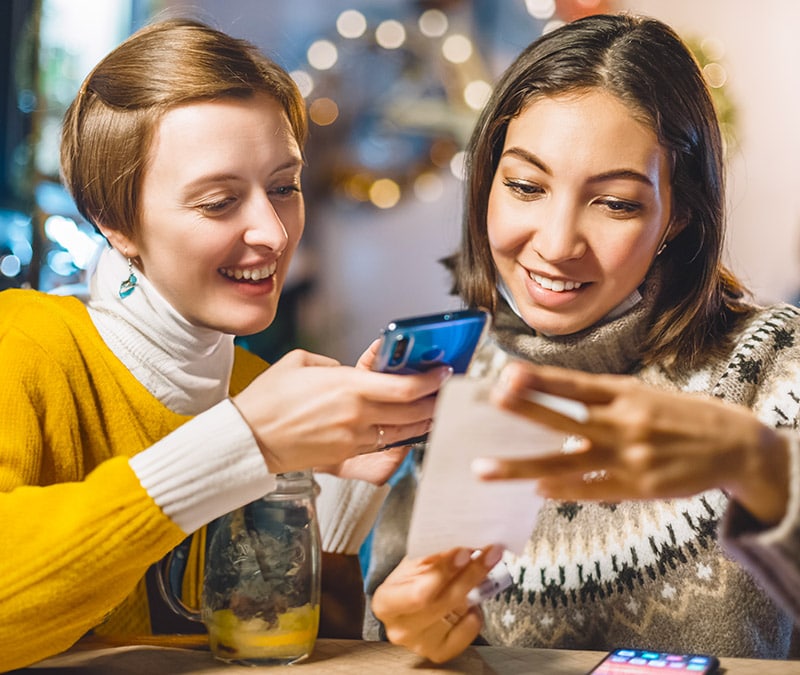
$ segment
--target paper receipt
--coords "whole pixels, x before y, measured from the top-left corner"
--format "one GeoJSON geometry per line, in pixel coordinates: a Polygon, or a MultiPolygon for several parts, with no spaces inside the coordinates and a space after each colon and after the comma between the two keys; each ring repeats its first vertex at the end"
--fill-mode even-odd
{"type": "Polygon", "coordinates": [[[419,557],[445,551],[456,546],[475,548],[497,543],[516,554],[521,553],[532,530],[544,499],[536,494],[534,480],[482,481],[473,474],[470,467],[472,461],[479,457],[521,458],[558,452],[563,446],[565,434],[496,407],[488,402],[489,381],[455,375],[448,380],[438,394],[430,440],[426,449],[411,520],[407,546],[409,557],[419,557]]]}

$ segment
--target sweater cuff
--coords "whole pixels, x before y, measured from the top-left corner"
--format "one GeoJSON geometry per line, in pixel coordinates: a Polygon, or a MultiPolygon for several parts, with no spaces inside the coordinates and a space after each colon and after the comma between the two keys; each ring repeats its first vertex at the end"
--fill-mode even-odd
{"type": "Polygon", "coordinates": [[[268,472],[267,466],[249,427],[231,401],[226,399],[188,422],[144,451],[130,458],[130,465],[144,488],[165,514],[188,535],[210,521],[263,496],[275,488],[275,477],[268,472]]]}
{"type": "Polygon", "coordinates": [[[746,548],[751,543],[758,547],[773,546],[792,541],[800,527],[800,439],[795,432],[782,431],[788,440],[789,462],[789,494],[785,515],[779,523],[771,527],[765,527],[736,503],[732,501],[721,523],[720,533],[723,540],[728,543],[746,548]]]}
{"type": "Polygon", "coordinates": [[[322,550],[329,553],[358,554],[360,548],[368,535],[391,488],[388,484],[378,486],[366,481],[339,478],[330,474],[319,473],[314,476],[321,489],[316,501],[322,541],[322,550]]]}
{"type": "Polygon", "coordinates": [[[742,508],[732,502],[720,526],[720,541],[731,556],[745,566],[767,590],[778,604],[782,606],[794,617],[795,621],[800,621],[800,545],[800,441],[795,432],[784,432],[789,436],[790,464],[789,478],[790,493],[785,517],[775,527],[765,528],[742,508]]]}

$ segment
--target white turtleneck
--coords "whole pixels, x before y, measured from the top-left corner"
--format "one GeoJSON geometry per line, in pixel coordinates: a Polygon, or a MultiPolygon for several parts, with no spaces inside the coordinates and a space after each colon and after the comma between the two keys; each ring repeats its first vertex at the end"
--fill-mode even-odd
{"type": "MultiPolygon", "coordinates": [[[[119,296],[120,283],[129,276],[127,260],[112,247],[102,251],[90,284],[89,313],[102,339],[144,387],[173,412],[196,417],[130,460],[130,464],[146,491],[170,518],[188,534],[210,521],[275,489],[275,476],[270,474],[250,428],[227,396],[234,357],[234,336],[194,326],[178,313],[138,270],[134,270],[138,282],[133,292],[124,299],[119,296]]],[[[318,504],[324,551],[356,553],[366,537],[389,488],[355,480],[344,480],[328,475],[318,475],[322,490],[318,504]]]]}
{"type": "Polygon", "coordinates": [[[227,396],[234,351],[233,336],[195,327],[178,314],[139,271],[134,270],[138,280],[135,290],[124,299],[119,296],[119,285],[129,274],[126,259],[113,248],[108,248],[101,255],[90,285],[89,314],[106,344],[144,386],[166,406],[176,413],[197,416],[154,445],[131,458],[130,464],[145,489],[168,516],[188,534],[211,520],[260,497],[275,488],[275,478],[268,471],[262,455],[249,427],[227,396]]]}

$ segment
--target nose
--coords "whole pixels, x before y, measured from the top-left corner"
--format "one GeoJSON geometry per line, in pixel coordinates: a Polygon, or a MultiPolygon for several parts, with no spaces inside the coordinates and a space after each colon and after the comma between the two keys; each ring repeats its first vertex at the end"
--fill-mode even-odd
{"type": "Polygon", "coordinates": [[[540,224],[532,233],[531,240],[533,248],[540,257],[547,262],[556,263],[579,259],[586,253],[587,245],[581,230],[579,210],[572,205],[553,202],[544,214],[540,224]]]}
{"type": "Polygon", "coordinates": [[[266,194],[260,195],[253,200],[251,207],[247,209],[245,215],[246,219],[243,239],[246,244],[253,247],[265,247],[272,251],[280,253],[286,248],[288,241],[288,234],[278,213],[266,194]]]}

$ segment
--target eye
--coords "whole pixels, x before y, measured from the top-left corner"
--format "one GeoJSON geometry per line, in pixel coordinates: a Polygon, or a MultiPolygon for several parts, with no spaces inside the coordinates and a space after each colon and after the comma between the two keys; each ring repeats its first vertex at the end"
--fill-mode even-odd
{"type": "Polygon", "coordinates": [[[301,191],[300,185],[293,183],[273,188],[270,192],[280,197],[286,197],[291,196],[294,194],[299,194],[301,191]]]}
{"type": "Polygon", "coordinates": [[[642,205],[637,202],[628,201],[615,198],[606,197],[598,200],[596,203],[609,212],[613,216],[631,216],[635,215],[641,211],[642,205]]]}
{"type": "Polygon", "coordinates": [[[504,186],[520,198],[528,200],[535,198],[540,195],[544,194],[544,189],[539,185],[525,181],[510,179],[505,179],[503,182],[504,186]]]}
{"type": "Polygon", "coordinates": [[[233,197],[226,197],[221,199],[202,203],[197,205],[197,207],[203,215],[210,216],[220,215],[228,211],[236,203],[236,199],[233,197]]]}

